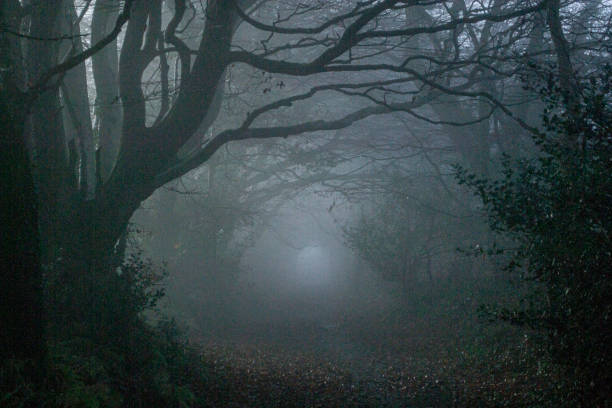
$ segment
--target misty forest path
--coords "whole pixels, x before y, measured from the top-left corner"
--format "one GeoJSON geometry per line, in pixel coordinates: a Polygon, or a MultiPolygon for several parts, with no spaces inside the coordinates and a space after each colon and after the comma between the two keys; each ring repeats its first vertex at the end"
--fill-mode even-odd
{"type": "Polygon", "coordinates": [[[368,327],[362,324],[331,321],[296,320],[292,321],[269,322],[247,328],[242,332],[224,339],[200,339],[204,350],[203,361],[209,364],[216,382],[211,393],[211,406],[259,407],[331,407],[335,406],[376,407],[408,407],[451,406],[455,385],[447,387],[437,371],[441,368],[439,362],[428,361],[429,357],[413,355],[421,347],[411,344],[412,351],[403,347],[409,342],[394,341],[402,339],[390,337],[391,333],[382,331],[381,327],[368,327]]]}
{"type": "Polygon", "coordinates": [[[491,331],[477,324],[472,308],[457,309],[453,303],[447,308],[438,305],[425,310],[415,309],[413,304],[402,304],[390,296],[371,298],[366,295],[352,298],[327,296],[292,296],[271,298],[232,299],[239,312],[211,315],[206,333],[192,333],[192,341],[202,353],[202,363],[208,373],[208,383],[204,385],[211,407],[473,407],[499,407],[501,400],[512,401],[539,377],[523,366],[532,352],[531,345],[509,328],[491,331]]]}

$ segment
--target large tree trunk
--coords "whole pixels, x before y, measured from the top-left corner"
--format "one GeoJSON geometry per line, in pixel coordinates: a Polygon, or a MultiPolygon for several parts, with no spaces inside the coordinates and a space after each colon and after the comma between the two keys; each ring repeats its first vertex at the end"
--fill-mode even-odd
{"type": "MultiPolygon", "coordinates": [[[[27,99],[18,86],[24,79],[21,67],[21,55],[19,40],[7,34],[0,33],[0,187],[0,315],[0,363],[9,357],[32,361],[31,377],[36,383],[43,378],[45,353],[44,326],[42,303],[42,272],[41,268],[37,202],[29,155],[24,136],[24,125],[27,112],[27,99]]],[[[0,23],[12,29],[19,27],[20,21],[18,0],[3,2],[0,7],[0,23]]]]}
{"type": "MultiPolygon", "coordinates": [[[[65,73],[62,80],[61,93],[64,114],[63,119],[68,144],[71,148],[67,178],[69,182],[69,192],[78,194],[85,198],[92,197],[94,193],[95,181],[95,156],[91,116],[90,116],[87,78],[85,64],[82,63],[65,73]]],[[[75,23],[77,19],[77,15],[73,0],[64,0],[64,12],[60,19],[61,32],[71,36],[70,40],[61,41],[60,56],[78,54],[83,52],[79,25],[75,23]]]]}
{"type": "MultiPolygon", "coordinates": [[[[97,92],[96,99],[96,129],[99,141],[100,157],[100,178],[106,182],[113,168],[119,152],[120,139],[122,124],[122,112],[119,95],[118,84],[118,75],[119,65],[117,40],[115,39],[107,46],[92,57],[92,69],[97,92]]],[[[98,0],[95,5],[92,20],[92,43],[96,43],[112,30],[119,13],[119,0],[98,0]]]]}
{"type": "MultiPolygon", "coordinates": [[[[23,10],[18,0],[0,1],[0,24],[11,29],[0,33],[0,179],[2,189],[0,196],[1,209],[0,236],[0,359],[17,358],[34,361],[35,372],[40,373],[45,354],[43,307],[43,264],[48,269],[47,278],[54,280],[70,279],[70,283],[78,282],[78,277],[89,276],[83,282],[93,283],[96,277],[113,269],[119,263],[115,245],[125,230],[130,217],[141,201],[152,192],[152,187],[134,188],[117,185],[91,200],[93,193],[90,189],[88,198],[84,188],[93,181],[93,141],[89,116],[84,66],[80,64],[62,76],[65,86],[60,94],[55,82],[59,77],[51,78],[46,89],[27,90],[68,55],[67,41],[27,41],[14,34],[20,31],[23,10]],[[81,169],[76,169],[80,157],[81,169]]],[[[29,17],[29,34],[34,38],[55,38],[76,33],[72,21],[76,18],[72,0],[48,0],[32,8],[29,17]]],[[[67,291],[67,304],[77,305],[76,295],[67,291]]],[[[73,54],[81,51],[80,44],[73,44],[73,54]]]]}
{"type": "Polygon", "coordinates": [[[0,243],[0,317],[2,324],[0,331],[0,360],[11,358],[32,360],[38,368],[42,369],[45,352],[43,332],[44,325],[42,307],[42,278],[37,208],[37,201],[27,148],[23,135],[23,126],[26,110],[24,98],[14,84],[9,81],[4,81],[0,95],[0,160],[2,164],[0,172],[0,184],[2,188],[0,195],[0,243]]]}
{"type": "MultiPolygon", "coordinates": [[[[54,243],[59,242],[62,232],[61,218],[58,212],[61,208],[62,192],[66,177],[66,170],[68,166],[68,151],[63,124],[62,107],[58,91],[53,87],[44,91],[32,104],[29,130],[33,146],[34,178],[38,195],[38,203],[41,234],[43,263],[48,264],[61,255],[54,243]]],[[[27,43],[26,57],[29,83],[34,83],[58,62],[59,42],[31,41],[27,43]]],[[[32,8],[31,21],[31,35],[41,38],[54,38],[62,33],[56,28],[63,0],[50,0],[32,8]]]]}

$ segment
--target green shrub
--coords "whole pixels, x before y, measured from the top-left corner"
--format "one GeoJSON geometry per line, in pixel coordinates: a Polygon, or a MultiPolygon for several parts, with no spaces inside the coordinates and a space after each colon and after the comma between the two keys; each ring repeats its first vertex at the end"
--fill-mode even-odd
{"type": "Polygon", "coordinates": [[[47,312],[49,317],[48,344],[49,352],[43,390],[35,387],[24,373],[32,368],[26,362],[15,360],[0,363],[0,407],[61,407],[71,408],[124,407],[193,407],[203,400],[201,384],[206,380],[199,356],[188,344],[175,322],[161,319],[154,325],[145,320],[144,313],[154,308],[164,293],[160,284],[166,273],[136,251],[115,271],[94,276],[84,274],[73,279],[47,274],[47,312]]]}
{"type": "Polygon", "coordinates": [[[512,159],[506,156],[502,164],[502,177],[498,180],[481,179],[459,168],[459,181],[471,187],[484,203],[489,215],[490,226],[503,240],[515,243],[513,248],[498,248],[492,252],[510,254],[504,271],[534,283],[535,287],[521,305],[514,308],[487,308],[496,318],[516,324],[527,325],[546,333],[548,349],[555,361],[565,367],[568,381],[564,390],[569,405],[581,402],[587,406],[610,403],[612,380],[609,351],[612,346],[612,286],[611,282],[612,262],[612,152],[611,69],[607,66],[600,74],[583,84],[582,102],[575,110],[568,107],[553,80],[540,91],[547,105],[544,123],[545,130],[533,138],[540,151],[536,158],[512,159]]]}

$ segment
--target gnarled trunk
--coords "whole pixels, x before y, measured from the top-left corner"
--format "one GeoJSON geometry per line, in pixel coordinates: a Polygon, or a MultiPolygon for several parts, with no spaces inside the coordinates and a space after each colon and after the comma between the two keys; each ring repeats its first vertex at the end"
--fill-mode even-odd
{"type": "Polygon", "coordinates": [[[43,332],[44,328],[42,305],[42,272],[40,258],[37,200],[31,169],[29,156],[23,134],[23,125],[26,112],[25,99],[13,83],[4,80],[0,97],[0,162],[2,166],[0,172],[0,184],[2,188],[0,195],[0,290],[0,320],[2,324],[0,331],[0,360],[11,358],[31,360],[35,365],[34,375],[41,374],[35,367],[42,368],[45,352],[43,332]]]}
{"type": "MultiPolygon", "coordinates": [[[[24,126],[28,105],[28,98],[19,88],[24,79],[23,71],[20,63],[22,58],[19,40],[9,34],[0,32],[0,164],[0,259],[0,363],[9,357],[32,361],[31,378],[37,383],[42,377],[45,357],[44,326],[42,303],[42,271],[41,267],[37,199],[28,151],[24,134],[24,126]]],[[[19,1],[13,0],[0,3],[0,24],[14,30],[21,24],[19,1]]]]}

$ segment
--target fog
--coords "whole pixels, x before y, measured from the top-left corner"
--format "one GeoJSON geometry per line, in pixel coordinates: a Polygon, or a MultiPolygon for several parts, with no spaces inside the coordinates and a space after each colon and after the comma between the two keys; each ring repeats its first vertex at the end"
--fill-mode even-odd
{"type": "MultiPolygon", "coordinates": [[[[211,340],[225,337],[229,341],[256,341],[272,342],[285,342],[293,336],[295,341],[301,336],[300,329],[308,330],[313,329],[325,330],[338,327],[348,313],[358,314],[366,308],[371,300],[363,297],[367,291],[370,298],[383,296],[376,287],[377,279],[350,249],[343,244],[342,232],[336,221],[328,212],[329,203],[313,195],[300,195],[293,199],[301,202],[300,207],[293,206],[291,202],[279,208],[278,214],[270,215],[261,233],[240,259],[240,273],[234,277],[229,290],[212,294],[200,304],[194,303],[194,307],[200,307],[200,321],[192,322],[194,332],[211,340]],[[282,333],[282,329],[296,325],[292,333],[282,333]],[[205,304],[215,303],[219,306],[208,310],[205,304]],[[304,202],[314,201],[308,209],[304,208],[304,202]]],[[[184,294],[171,292],[169,301],[184,294]]],[[[201,270],[203,279],[206,272],[201,270]]]]}
{"type": "Polygon", "coordinates": [[[0,405],[10,407],[563,407],[609,407],[612,403],[611,349],[612,176],[612,3],[608,0],[414,0],[2,0],[0,10],[0,405]]]}

